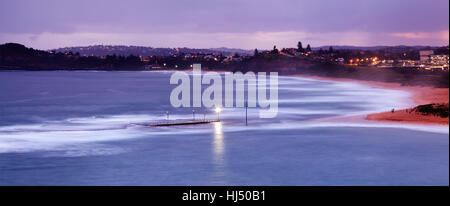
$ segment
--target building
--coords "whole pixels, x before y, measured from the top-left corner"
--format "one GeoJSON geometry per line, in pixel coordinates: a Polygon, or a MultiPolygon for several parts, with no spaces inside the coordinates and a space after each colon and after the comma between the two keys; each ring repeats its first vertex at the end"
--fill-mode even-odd
{"type": "Polygon", "coordinates": [[[335,62],[337,62],[339,64],[344,64],[345,63],[345,59],[341,57],[336,59],[335,58],[335,62]]]}
{"type": "Polygon", "coordinates": [[[432,65],[447,66],[449,65],[449,56],[447,55],[430,55],[430,62],[432,65]]]}
{"type": "Polygon", "coordinates": [[[421,61],[413,60],[398,60],[398,61],[401,65],[403,67],[416,67],[420,65],[421,61]]]}
{"type": "Polygon", "coordinates": [[[421,50],[423,51],[419,51],[420,57],[420,61],[423,62],[428,62],[430,60],[430,56],[434,54],[433,50],[421,50]]]}

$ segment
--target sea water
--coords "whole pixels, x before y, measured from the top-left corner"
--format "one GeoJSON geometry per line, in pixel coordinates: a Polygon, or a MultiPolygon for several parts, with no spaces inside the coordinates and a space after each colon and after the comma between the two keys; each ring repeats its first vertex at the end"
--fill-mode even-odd
{"type": "Polygon", "coordinates": [[[171,72],[108,72],[42,71],[38,72],[6,71],[0,73],[0,185],[449,185],[449,141],[448,126],[431,126],[374,122],[363,119],[365,114],[409,107],[413,105],[408,93],[402,91],[381,89],[354,83],[328,81],[294,77],[279,77],[279,114],[273,119],[259,119],[258,114],[259,108],[248,108],[248,126],[245,125],[245,108],[224,108],[219,117],[212,108],[194,108],[194,114],[191,108],[173,108],[170,103],[170,92],[176,85],[169,85],[171,72]],[[212,124],[169,127],[148,127],[140,125],[155,122],[167,122],[167,111],[170,120],[215,119],[220,118],[221,122],[212,124]]]}

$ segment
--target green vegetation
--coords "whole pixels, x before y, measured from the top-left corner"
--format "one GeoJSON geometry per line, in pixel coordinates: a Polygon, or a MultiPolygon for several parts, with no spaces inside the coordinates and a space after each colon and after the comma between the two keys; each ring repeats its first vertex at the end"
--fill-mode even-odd
{"type": "Polygon", "coordinates": [[[413,109],[414,112],[420,113],[424,115],[430,115],[439,116],[443,118],[445,118],[449,117],[449,104],[425,104],[427,105],[422,105],[418,106],[413,109]]]}
{"type": "Polygon", "coordinates": [[[143,64],[138,56],[132,55],[125,56],[109,55],[104,57],[90,56],[82,56],[78,53],[66,52],[67,53],[57,52],[50,52],[32,49],[19,44],[11,43],[0,45],[0,69],[13,69],[36,70],[88,70],[92,69],[113,70],[119,68],[122,70],[134,70],[143,66],[143,64]]]}

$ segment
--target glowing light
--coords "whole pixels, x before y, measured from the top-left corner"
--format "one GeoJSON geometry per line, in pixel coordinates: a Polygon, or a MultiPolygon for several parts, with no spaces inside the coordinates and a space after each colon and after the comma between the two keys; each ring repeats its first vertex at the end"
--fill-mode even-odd
{"type": "Polygon", "coordinates": [[[219,114],[220,112],[221,114],[222,109],[220,107],[216,107],[215,110],[215,112],[219,114]]]}
{"type": "Polygon", "coordinates": [[[217,121],[220,121],[220,114],[222,110],[220,107],[216,107],[215,110],[215,111],[217,114],[217,121]]]}

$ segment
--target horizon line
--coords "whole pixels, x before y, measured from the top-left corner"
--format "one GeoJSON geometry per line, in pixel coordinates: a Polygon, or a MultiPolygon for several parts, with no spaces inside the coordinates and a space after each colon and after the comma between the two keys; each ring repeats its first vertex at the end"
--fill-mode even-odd
{"type": "MultiPolygon", "coordinates": [[[[120,44],[95,44],[87,45],[67,46],[63,46],[55,48],[48,49],[44,49],[34,48],[25,44],[17,42],[5,42],[0,44],[1,45],[12,43],[15,44],[20,44],[28,48],[46,51],[50,51],[60,49],[80,47],[106,46],[115,46],[136,47],[140,47],[160,49],[160,48],[167,49],[178,49],[182,48],[191,49],[202,49],[206,50],[217,49],[231,49],[249,51],[253,51],[254,49],[263,50],[271,50],[273,49],[250,48],[252,49],[239,48],[222,46],[216,47],[203,48],[199,47],[188,47],[184,46],[180,47],[158,47],[132,44],[128,45],[120,44]]],[[[311,48],[336,47],[353,47],[358,48],[358,47],[362,48],[367,47],[365,48],[386,47],[448,47],[450,44],[444,45],[407,45],[403,44],[393,45],[375,45],[371,46],[349,45],[348,44],[340,45],[336,44],[336,45],[331,44],[329,45],[315,46],[311,46],[311,48]]],[[[277,49],[284,48],[297,48],[294,46],[292,47],[281,47],[277,49]]],[[[306,47],[307,43],[304,47],[306,47]]]]}

